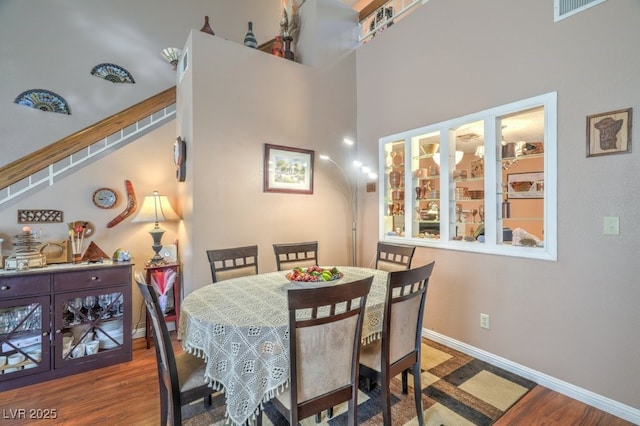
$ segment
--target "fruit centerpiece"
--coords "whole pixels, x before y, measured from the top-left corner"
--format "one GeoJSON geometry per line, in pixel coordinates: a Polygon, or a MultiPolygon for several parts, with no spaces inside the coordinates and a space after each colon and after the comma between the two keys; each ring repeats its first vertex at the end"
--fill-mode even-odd
{"type": "Polygon", "coordinates": [[[337,280],[343,277],[343,274],[335,267],[327,269],[315,265],[308,268],[303,268],[297,267],[285,275],[287,279],[292,282],[324,282],[337,280]]]}

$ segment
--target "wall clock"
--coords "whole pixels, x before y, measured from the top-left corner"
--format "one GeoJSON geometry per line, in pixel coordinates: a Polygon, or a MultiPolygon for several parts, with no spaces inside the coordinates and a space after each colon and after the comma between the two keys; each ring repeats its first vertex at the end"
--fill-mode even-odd
{"type": "Polygon", "coordinates": [[[179,182],[185,182],[186,164],[186,142],[179,136],[174,143],[174,161],[176,169],[176,177],[179,182]]]}
{"type": "Polygon", "coordinates": [[[109,209],[114,207],[118,199],[116,192],[112,189],[108,188],[100,188],[93,192],[92,201],[97,207],[105,209],[109,209]]]}

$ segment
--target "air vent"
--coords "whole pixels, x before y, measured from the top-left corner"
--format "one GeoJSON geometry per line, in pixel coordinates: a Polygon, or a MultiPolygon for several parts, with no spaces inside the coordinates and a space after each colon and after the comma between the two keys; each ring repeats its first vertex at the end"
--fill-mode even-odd
{"type": "Polygon", "coordinates": [[[554,22],[558,21],[597,5],[607,0],[554,0],[554,22]]]}

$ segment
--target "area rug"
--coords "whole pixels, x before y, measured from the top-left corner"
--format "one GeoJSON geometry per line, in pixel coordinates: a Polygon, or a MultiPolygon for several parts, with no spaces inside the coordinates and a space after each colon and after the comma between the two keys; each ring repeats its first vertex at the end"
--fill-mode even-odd
{"type": "MultiPolygon", "coordinates": [[[[422,399],[425,424],[439,426],[464,425],[491,425],[497,420],[514,404],[535,386],[534,382],[429,340],[423,339],[421,384],[423,388],[422,399]]],[[[401,381],[399,376],[392,381],[392,420],[394,425],[414,426],[418,424],[416,416],[411,376],[409,382],[410,389],[407,395],[401,394],[401,381]]],[[[218,426],[225,425],[223,400],[205,411],[200,400],[183,409],[184,425],[193,426],[213,425],[218,426]]],[[[371,391],[366,391],[361,385],[358,401],[358,425],[377,426],[383,423],[379,402],[381,394],[379,386],[375,386],[371,391]]],[[[283,426],[289,424],[268,402],[264,407],[263,426],[283,426]]],[[[328,420],[324,412],[320,425],[337,426],[346,424],[346,404],[334,408],[334,416],[328,420]]],[[[316,426],[315,418],[311,416],[300,423],[304,426],[316,426]]]]}

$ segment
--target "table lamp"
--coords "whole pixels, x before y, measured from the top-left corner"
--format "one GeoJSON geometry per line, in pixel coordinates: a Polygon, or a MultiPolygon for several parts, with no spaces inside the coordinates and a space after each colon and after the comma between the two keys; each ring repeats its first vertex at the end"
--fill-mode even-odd
{"type": "Polygon", "coordinates": [[[162,247],[161,239],[165,231],[159,227],[159,222],[179,220],[180,218],[173,209],[167,197],[163,195],[159,195],[158,191],[154,191],[152,196],[146,196],[138,213],[132,221],[132,223],[147,222],[154,222],[154,226],[149,232],[153,239],[153,243],[152,247],[155,254],[148,262],[152,264],[163,263],[164,259],[159,253],[162,247]]]}

